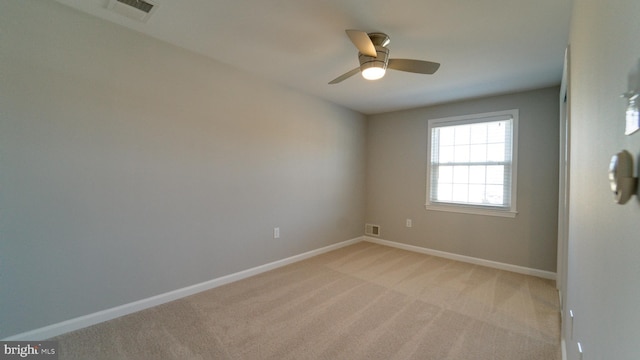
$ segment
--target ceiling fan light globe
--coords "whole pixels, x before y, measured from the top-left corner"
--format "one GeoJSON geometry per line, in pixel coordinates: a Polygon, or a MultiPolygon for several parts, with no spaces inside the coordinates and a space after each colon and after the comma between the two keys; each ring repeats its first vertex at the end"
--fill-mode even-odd
{"type": "Polygon", "coordinates": [[[368,80],[377,80],[381,78],[385,75],[386,70],[384,68],[380,67],[369,67],[361,71],[363,78],[364,78],[368,80]]]}
{"type": "Polygon", "coordinates": [[[368,80],[376,80],[382,78],[385,74],[388,62],[389,54],[389,49],[379,45],[376,45],[377,56],[373,57],[365,55],[366,54],[359,53],[359,59],[361,72],[363,77],[368,80]]]}

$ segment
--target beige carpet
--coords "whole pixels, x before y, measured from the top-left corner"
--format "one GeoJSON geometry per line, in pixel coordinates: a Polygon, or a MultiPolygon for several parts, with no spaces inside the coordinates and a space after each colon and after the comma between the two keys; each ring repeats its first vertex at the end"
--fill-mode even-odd
{"type": "Polygon", "coordinates": [[[559,318],[557,294],[552,281],[458,262],[363,242],[266,273],[173,302],[60,336],[60,359],[385,359],[431,359],[552,360],[561,358],[559,343],[559,318]]]}

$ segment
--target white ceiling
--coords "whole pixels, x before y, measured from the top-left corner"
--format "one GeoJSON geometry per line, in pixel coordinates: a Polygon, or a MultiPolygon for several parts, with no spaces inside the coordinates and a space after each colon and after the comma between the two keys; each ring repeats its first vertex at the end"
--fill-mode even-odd
{"type": "Polygon", "coordinates": [[[564,53],[569,35],[571,0],[245,0],[155,0],[159,5],[147,22],[138,22],[106,9],[108,0],[57,0],[61,3],[239,68],[290,87],[366,114],[372,114],[482,96],[557,85],[561,78],[564,53]],[[382,80],[368,81],[357,75],[335,85],[327,85],[330,80],[358,66],[357,51],[345,34],[344,29],[385,32],[392,38],[389,46],[391,58],[411,58],[442,63],[435,75],[423,75],[390,70],[382,80]]]}

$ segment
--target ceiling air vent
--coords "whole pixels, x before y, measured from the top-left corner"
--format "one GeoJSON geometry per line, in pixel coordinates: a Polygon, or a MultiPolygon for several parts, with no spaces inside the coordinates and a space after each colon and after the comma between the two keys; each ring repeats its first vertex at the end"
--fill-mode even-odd
{"type": "Polygon", "coordinates": [[[119,14],[138,21],[146,22],[153,13],[157,7],[157,2],[146,0],[109,0],[107,8],[119,14]]]}

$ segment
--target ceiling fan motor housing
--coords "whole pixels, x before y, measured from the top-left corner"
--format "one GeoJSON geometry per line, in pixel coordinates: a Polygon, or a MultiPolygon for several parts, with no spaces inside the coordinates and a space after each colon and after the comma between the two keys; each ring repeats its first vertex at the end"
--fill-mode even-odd
{"type": "Polygon", "coordinates": [[[368,68],[374,67],[381,68],[386,70],[388,62],[389,56],[389,49],[383,46],[375,45],[376,50],[377,54],[377,57],[373,57],[365,55],[361,53],[358,54],[360,65],[360,70],[363,71],[368,68]]]}
{"type": "Polygon", "coordinates": [[[376,57],[372,57],[359,52],[360,71],[364,71],[365,69],[374,67],[386,70],[388,62],[389,56],[389,49],[385,47],[391,42],[389,36],[383,33],[376,32],[372,32],[367,34],[375,47],[377,55],[376,57]]]}
{"type": "Polygon", "coordinates": [[[379,45],[385,47],[390,43],[390,37],[386,34],[378,32],[373,32],[367,34],[371,41],[375,46],[379,45]]]}

